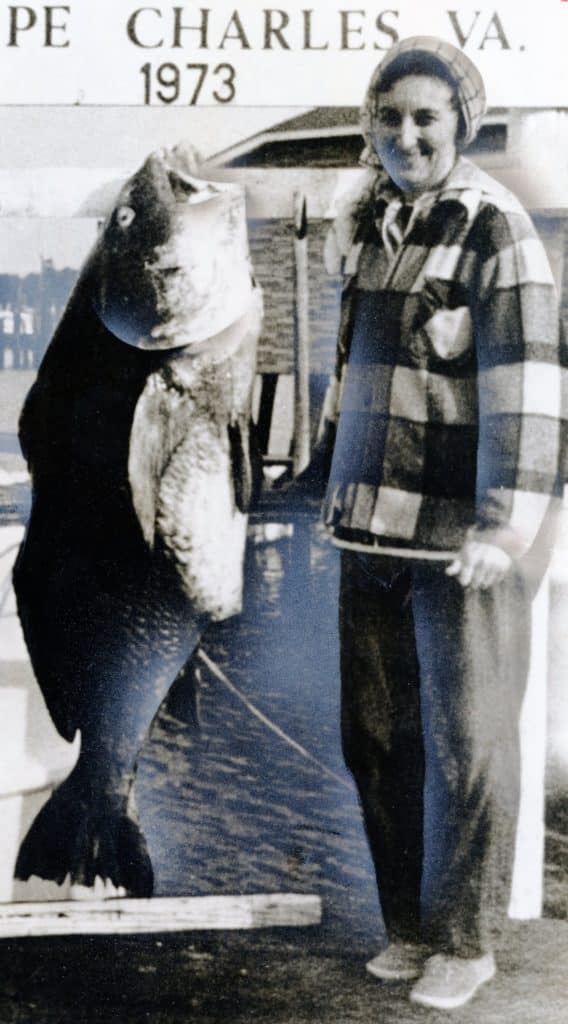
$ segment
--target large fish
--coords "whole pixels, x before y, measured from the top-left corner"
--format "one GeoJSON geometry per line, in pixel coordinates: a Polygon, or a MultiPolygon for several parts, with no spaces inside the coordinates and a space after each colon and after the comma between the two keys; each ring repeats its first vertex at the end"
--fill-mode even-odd
{"type": "Polygon", "coordinates": [[[25,403],[20,422],[20,441],[31,471],[33,495],[30,519],[13,573],[18,610],[34,670],[57,730],[69,741],[79,728],[82,744],[77,766],[40,812],[22,844],[16,866],[16,877],[38,876],[91,887],[97,877],[139,897],[152,893],[152,868],[132,797],[137,755],[160,704],[209,623],[240,611],[247,510],[255,480],[249,437],[251,398],[262,309],[249,264],[243,198],[239,188],[200,181],[188,154],[176,149],[153,154],[123,188],[82,272],[25,403]]]}

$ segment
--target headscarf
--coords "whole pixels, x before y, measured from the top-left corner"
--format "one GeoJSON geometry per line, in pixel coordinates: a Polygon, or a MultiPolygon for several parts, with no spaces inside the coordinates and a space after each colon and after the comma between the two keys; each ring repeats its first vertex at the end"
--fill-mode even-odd
{"type": "Polygon", "coordinates": [[[476,66],[463,52],[447,42],[431,36],[413,36],[400,41],[391,48],[373,73],[361,111],[361,128],[366,144],[360,160],[365,165],[380,166],[380,162],[374,150],[371,139],[372,123],[376,114],[379,87],[385,72],[401,55],[410,52],[422,53],[435,57],[445,68],[455,83],[458,101],[465,128],[463,136],[460,142],[461,148],[466,148],[476,136],[486,109],[486,96],[483,80],[476,66]]]}

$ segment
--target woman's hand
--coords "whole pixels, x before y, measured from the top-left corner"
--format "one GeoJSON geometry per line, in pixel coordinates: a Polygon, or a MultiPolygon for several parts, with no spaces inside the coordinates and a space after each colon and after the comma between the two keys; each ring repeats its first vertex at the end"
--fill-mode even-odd
{"type": "Polygon", "coordinates": [[[456,576],[462,586],[485,589],[501,581],[509,570],[512,563],[511,557],[501,548],[496,545],[479,541],[468,540],[463,545],[460,551],[454,560],[446,570],[447,575],[456,576]]]}

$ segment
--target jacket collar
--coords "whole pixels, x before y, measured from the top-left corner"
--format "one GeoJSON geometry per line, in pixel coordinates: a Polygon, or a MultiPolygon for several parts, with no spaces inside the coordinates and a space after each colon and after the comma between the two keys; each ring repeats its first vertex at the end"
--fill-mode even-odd
{"type": "MultiPolygon", "coordinates": [[[[380,171],[375,181],[373,193],[375,219],[381,220],[388,206],[393,203],[401,204],[405,202],[413,205],[412,222],[418,217],[426,217],[434,205],[437,207],[446,201],[462,206],[470,220],[475,216],[483,195],[496,200],[506,192],[501,185],[465,157],[459,156],[448,176],[440,187],[419,194],[413,199],[412,194],[403,192],[388,176],[384,170],[380,171]]],[[[513,198],[507,192],[509,203],[513,198]]]]}

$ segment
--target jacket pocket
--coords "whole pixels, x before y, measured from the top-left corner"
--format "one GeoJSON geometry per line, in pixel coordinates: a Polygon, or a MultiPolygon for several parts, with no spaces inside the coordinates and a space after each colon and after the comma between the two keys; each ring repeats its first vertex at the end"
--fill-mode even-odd
{"type": "Polygon", "coordinates": [[[430,350],[439,359],[446,361],[457,359],[465,354],[471,349],[473,341],[472,323],[469,308],[465,306],[459,306],[453,309],[439,308],[425,323],[422,329],[427,339],[430,350]]]}

